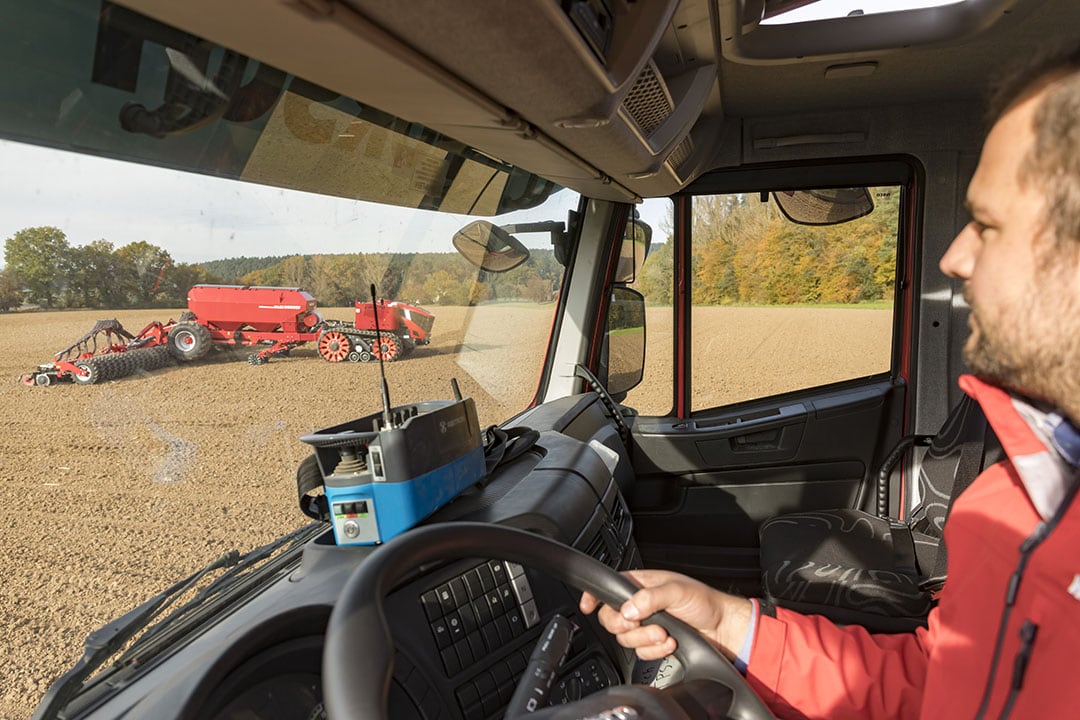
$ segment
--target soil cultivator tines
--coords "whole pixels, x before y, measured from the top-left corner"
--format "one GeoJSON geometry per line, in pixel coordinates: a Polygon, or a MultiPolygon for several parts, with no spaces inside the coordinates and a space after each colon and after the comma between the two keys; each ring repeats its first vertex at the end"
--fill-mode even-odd
{"type": "Polygon", "coordinates": [[[66,348],[56,353],[54,357],[55,361],[70,360],[76,360],[116,351],[126,346],[128,342],[134,339],[133,335],[124,329],[117,319],[98,320],[89,332],[66,348]]]}

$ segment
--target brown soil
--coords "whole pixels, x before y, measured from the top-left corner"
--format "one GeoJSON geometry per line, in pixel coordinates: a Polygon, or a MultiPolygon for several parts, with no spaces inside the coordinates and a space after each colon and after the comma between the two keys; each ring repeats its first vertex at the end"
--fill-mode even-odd
{"type": "MultiPolygon", "coordinates": [[[[378,365],[323,362],[311,344],[256,368],[245,362],[246,353],[91,386],[25,387],[16,379],[91,328],[102,312],[0,314],[0,478],[6,493],[0,516],[0,542],[6,557],[0,593],[0,636],[5,657],[0,670],[0,718],[28,718],[52,680],[80,658],[84,636],[230,549],[249,550],[309,521],[297,507],[294,470],[311,449],[297,439],[303,434],[376,411],[381,405],[378,365]]],[[[432,344],[385,368],[394,404],[451,397],[450,377],[458,378],[462,392],[475,398],[483,425],[523,410],[535,390],[542,349],[550,330],[551,306],[541,307],[437,308],[432,344]],[[526,333],[529,342],[509,344],[507,326],[526,333]]],[[[130,331],[169,317],[168,311],[118,311],[115,315],[130,331]]],[[[323,315],[348,319],[350,310],[331,310],[323,315]]]]}
{"type": "MultiPolygon", "coordinates": [[[[245,353],[92,386],[25,387],[16,379],[89,329],[102,312],[0,314],[0,479],[6,490],[0,517],[0,541],[6,557],[0,594],[3,664],[0,674],[0,718],[28,718],[52,680],[80,658],[84,636],[228,550],[253,548],[307,522],[297,507],[294,471],[311,450],[297,438],[311,431],[372,412],[380,407],[378,365],[330,364],[319,359],[310,344],[258,368],[244,362],[245,353]]],[[[451,376],[476,400],[482,424],[494,423],[524,408],[533,393],[551,323],[551,306],[541,307],[435,308],[434,343],[386,367],[393,403],[449,398],[451,376]]],[[[637,390],[629,401],[642,409],[664,407],[671,388],[659,382],[653,391],[637,390]]],[[[650,310],[650,359],[670,348],[670,333],[650,310]]],[[[163,311],[119,311],[115,314],[130,331],[170,315],[163,311]]],[[[325,316],[349,319],[349,309],[324,310],[325,316]]]]}

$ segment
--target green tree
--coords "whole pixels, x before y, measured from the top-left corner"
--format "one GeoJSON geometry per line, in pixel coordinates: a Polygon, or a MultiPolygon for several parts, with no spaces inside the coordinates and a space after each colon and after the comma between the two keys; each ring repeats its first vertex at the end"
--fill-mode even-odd
{"type": "Polygon", "coordinates": [[[167,251],[144,241],[137,241],[119,248],[115,254],[121,263],[117,269],[130,284],[129,303],[134,306],[149,307],[160,305],[163,298],[160,292],[165,273],[173,260],[167,251]]]}
{"type": "Polygon", "coordinates": [[[221,279],[208,272],[202,265],[180,264],[170,265],[164,276],[163,281],[158,293],[159,301],[163,307],[186,308],[188,291],[196,284],[221,284],[221,279]]]}
{"type": "Polygon", "coordinates": [[[44,226],[22,229],[5,241],[5,266],[19,277],[27,290],[27,300],[52,308],[62,294],[68,282],[67,272],[70,265],[70,249],[64,233],[56,227],[44,226]]]}
{"type": "Polygon", "coordinates": [[[23,284],[21,280],[15,272],[9,268],[0,270],[0,311],[7,312],[13,308],[17,308],[22,304],[23,298],[23,284]]]}
{"type": "Polygon", "coordinates": [[[118,270],[121,264],[116,256],[112,243],[100,238],[82,247],[73,248],[70,255],[71,263],[69,282],[64,294],[64,304],[68,307],[109,308],[125,307],[130,287],[125,287],[123,275],[118,270]]]}

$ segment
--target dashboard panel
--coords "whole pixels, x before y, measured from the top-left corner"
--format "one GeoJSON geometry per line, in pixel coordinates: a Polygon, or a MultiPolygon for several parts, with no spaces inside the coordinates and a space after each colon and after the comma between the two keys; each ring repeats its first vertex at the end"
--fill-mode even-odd
{"type": "MultiPolygon", "coordinates": [[[[384,607],[395,648],[393,677],[389,693],[390,718],[409,720],[485,720],[502,716],[543,629],[556,614],[570,619],[578,629],[552,691],[552,702],[572,701],[629,677],[635,660],[590,618],[582,617],[577,609],[578,593],[541,573],[494,557],[452,561],[417,569],[387,596],[384,607]]],[[[338,547],[329,528],[304,546],[295,563],[266,586],[143,667],[125,669],[109,678],[108,687],[92,688],[72,704],[69,717],[264,719],[323,718],[321,675],[326,628],[337,596],[354,571],[378,547],[364,546],[338,547]]],[[[619,570],[641,565],[620,483],[629,464],[621,445],[613,441],[601,406],[590,392],[518,421],[540,431],[532,448],[434,514],[425,523],[462,521],[496,523],[536,532],[576,548],[619,570]]]]}

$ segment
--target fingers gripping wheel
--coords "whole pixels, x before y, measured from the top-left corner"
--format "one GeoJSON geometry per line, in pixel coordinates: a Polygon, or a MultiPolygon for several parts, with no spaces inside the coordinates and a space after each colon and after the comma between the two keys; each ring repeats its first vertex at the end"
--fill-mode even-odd
{"type": "MultiPolygon", "coordinates": [[[[621,605],[637,588],[630,580],[590,557],[555,541],[522,530],[481,523],[456,522],[417,528],[398,536],[372,553],[347,582],[330,617],[323,661],[323,690],[329,716],[335,718],[385,718],[393,668],[394,650],[383,607],[387,593],[417,568],[435,561],[485,557],[516,562],[546,574],[574,588],[587,591],[609,605],[621,605]]],[[[731,700],[726,716],[742,720],[767,720],[773,717],[739,672],[699,632],[663,612],[648,619],[662,625],[678,643],[675,655],[687,670],[682,682],[663,691],[692,687],[694,681],[706,681],[714,687],[718,684],[730,690],[731,700]]]]}
{"type": "Polygon", "coordinates": [[[596,392],[602,402],[612,416],[624,445],[629,449],[630,445],[631,431],[624,418],[617,403],[597,377],[585,366],[578,364],[575,368],[575,374],[587,381],[591,389],[596,392]]]}

